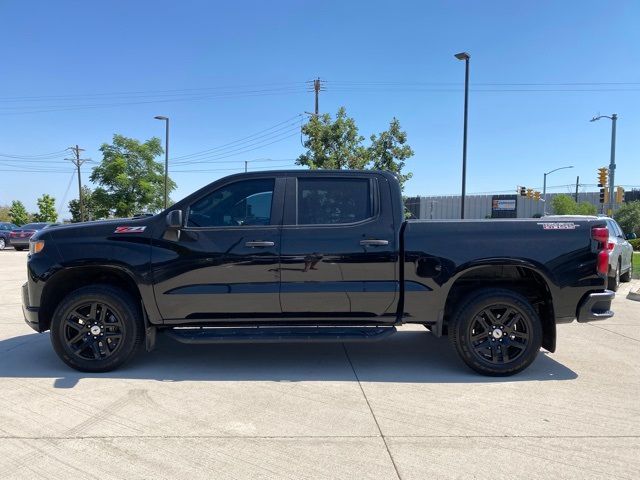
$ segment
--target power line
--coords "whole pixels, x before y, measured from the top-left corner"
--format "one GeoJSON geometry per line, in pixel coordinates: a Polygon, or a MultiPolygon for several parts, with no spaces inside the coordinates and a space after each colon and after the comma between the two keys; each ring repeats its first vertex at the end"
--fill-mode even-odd
{"type": "Polygon", "coordinates": [[[237,146],[244,143],[246,141],[250,142],[254,140],[274,133],[273,131],[264,135],[259,135],[272,130],[278,131],[297,124],[298,119],[303,115],[298,114],[274,125],[234,141],[229,142],[221,145],[204,150],[175,157],[173,157],[173,161],[184,159],[191,158],[208,154],[230,146],[237,146]],[[292,122],[295,118],[297,122],[292,122]]]}

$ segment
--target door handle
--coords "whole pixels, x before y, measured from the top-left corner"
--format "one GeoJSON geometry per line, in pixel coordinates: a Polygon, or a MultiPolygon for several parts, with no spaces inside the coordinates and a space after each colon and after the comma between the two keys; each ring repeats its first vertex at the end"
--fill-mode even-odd
{"type": "Polygon", "coordinates": [[[260,247],[271,247],[275,246],[275,243],[271,241],[246,241],[245,246],[253,248],[260,247]]]}
{"type": "Polygon", "coordinates": [[[373,239],[366,239],[359,241],[360,245],[365,246],[385,246],[389,244],[389,240],[373,239]]]}

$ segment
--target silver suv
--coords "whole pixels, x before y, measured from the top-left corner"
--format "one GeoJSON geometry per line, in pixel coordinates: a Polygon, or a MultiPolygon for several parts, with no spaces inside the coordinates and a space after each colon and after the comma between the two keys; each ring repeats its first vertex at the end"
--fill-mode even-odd
{"type": "Polygon", "coordinates": [[[631,281],[633,265],[633,249],[631,245],[627,240],[622,230],[615,220],[608,218],[606,220],[609,233],[609,263],[608,286],[609,290],[617,291],[620,282],[626,282],[631,281]]]}

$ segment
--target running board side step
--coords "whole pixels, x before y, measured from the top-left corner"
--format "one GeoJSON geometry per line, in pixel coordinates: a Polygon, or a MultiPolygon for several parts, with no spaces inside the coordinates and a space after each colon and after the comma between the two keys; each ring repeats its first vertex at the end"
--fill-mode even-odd
{"type": "Polygon", "coordinates": [[[397,332],[396,327],[359,327],[247,327],[233,328],[213,327],[191,328],[180,327],[162,332],[167,336],[181,343],[194,344],[242,343],[312,343],[335,342],[366,342],[382,340],[397,332]]]}

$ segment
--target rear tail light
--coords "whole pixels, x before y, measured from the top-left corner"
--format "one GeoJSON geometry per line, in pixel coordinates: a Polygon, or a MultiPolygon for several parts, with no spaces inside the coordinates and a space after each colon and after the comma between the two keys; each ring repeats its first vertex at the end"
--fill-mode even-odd
{"type": "Polygon", "coordinates": [[[609,257],[609,250],[613,250],[613,244],[609,242],[609,232],[607,227],[595,227],[591,229],[591,238],[598,242],[598,247],[599,251],[597,259],[597,271],[600,275],[605,276],[608,274],[609,257]]]}
{"type": "Polygon", "coordinates": [[[609,239],[609,232],[607,227],[594,227],[591,231],[591,238],[594,240],[599,242],[603,244],[607,243],[609,239]]]}
{"type": "Polygon", "coordinates": [[[597,264],[597,272],[604,276],[608,275],[609,256],[607,250],[602,250],[598,253],[597,264]]]}

